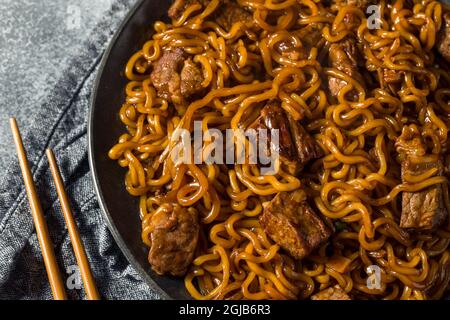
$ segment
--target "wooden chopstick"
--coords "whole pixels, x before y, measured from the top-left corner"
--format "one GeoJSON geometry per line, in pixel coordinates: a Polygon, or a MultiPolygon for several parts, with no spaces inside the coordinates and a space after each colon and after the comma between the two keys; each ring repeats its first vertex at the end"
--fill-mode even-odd
{"type": "Polygon", "coordinates": [[[40,245],[46,270],[48,277],[50,286],[55,300],[66,300],[67,298],[64,285],[56,259],[52,244],[43,212],[37,193],[30,168],[28,163],[26,154],[15,117],[10,119],[10,124],[14,139],[15,144],[28,198],[37,235],[40,245]]]}
{"type": "Polygon", "coordinates": [[[64,189],[64,185],[61,176],[53,151],[47,148],[46,153],[57,192],[66,224],[68,229],[76,259],[79,267],[85,290],[89,300],[100,300],[100,296],[95,285],[95,281],[90,268],[88,259],[75,221],[72,214],[69,199],[64,189]]]}

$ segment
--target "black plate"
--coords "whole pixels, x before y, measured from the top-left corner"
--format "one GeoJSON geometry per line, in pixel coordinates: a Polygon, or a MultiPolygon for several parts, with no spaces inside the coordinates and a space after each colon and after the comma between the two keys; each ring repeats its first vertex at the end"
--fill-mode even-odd
{"type": "MultiPolygon", "coordinates": [[[[148,248],[141,242],[141,224],[138,212],[138,198],[130,196],[125,189],[124,182],[125,170],[120,168],[115,161],[110,160],[107,155],[110,148],[116,143],[118,138],[124,131],[124,127],[118,116],[119,109],[125,98],[124,91],[127,81],[123,72],[126,64],[132,54],[139,50],[150,37],[153,29],[153,23],[157,20],[168,20],[166,13],[170,4],[171,0],[140,0],[131,11],[117,32],[103,58],[96,81],[91,103],[89,118],[88,138],[89,144],[89,160],[96,193],[107,224],[118,245],[128,260],[146,282],[163,298],[170,299],[191,299],[187,292],[181,279],[157,276],[151,269],[147,260],[148,248]]],[[[450,0],[444,0],[445,3],[450,4],[450,0]]]]}
{"type": "Polygon", "coordinates": [[[140,49],[145,42],[150,38],[153,28],[153,23],[157,20],[165,20],[170,1],[148,0],[140,0],[131,11],[117,32],[104,56],[98,73],[92,98],[89,119],[88,137],[89,141],[89,160],[95,188],[102,211],[109,228],[117,243],[128,260],[141,276],[162,298],[189,299],[182,280],[156,275],[151,269],[147,260],[148,248],[141,242],[141,225],[138,206],[138,198],[130,196],[125,189],[124,182],[125,170],[119,167],[117,163],[108,158],[107,153],[124,131],[124,126],[117,115],[125,97],[124,91],[127,81],[124,75],[124,68],[131,55],[140,49]]]}

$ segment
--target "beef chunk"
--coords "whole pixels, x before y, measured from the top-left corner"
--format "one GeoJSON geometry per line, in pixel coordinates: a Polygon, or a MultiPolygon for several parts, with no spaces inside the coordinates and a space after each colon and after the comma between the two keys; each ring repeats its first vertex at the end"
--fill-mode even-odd
{"type": "Polygon", "coordinates": [[[281,41],[275,46],[278,52],[283,56],[295,61],[307,59],[310,53],[312,47],[320,47],[320,44],[323,39],[322,34],[323,24],[314,23],[306,26],[294,32],[297,37],[301,40],[301,46],[295,46],[294,44],[287,41],[281,41]]]}
{"type": "Polygon", "coordinates": [[[292,117],[288,116],[292,137],[296,148],[297,156],[302,166],[314,159],[319,158],[323,156],[323,151],[313,138],[307,133],[303,126],[299,124],[299,122],[294,120],[292,117]]]}
{"type": "Polygon", "coordinates": [[[449,62],[450,62],[450,12],[448,12],[443,15],[443,24],[439,33],[437,44],[437,48],[441,55],[449,62]]]}
{"type": "Polygon", "coordinates": [[[298,190],[293,192],[280,192],[274,198],[265,208],[263,213],[260,218],[260,222],[268,236],[289,253],[294,259],[301,259],[307,256],[330,237],[331,231],[319,217],[314,212],[308,204],[306,200],[306,193],[302,190],[298,190]]]}
{"type": "Polygon", "coordinates": [[[352,12],[348,12],[350,13],[345,14],[343,21],[347,30],[351,30],[352,31],[357,30],[361,23],[361,18],[356,14],[352,12]]]}
{"type": "Polygon", "coordinates": [[[169,8],[168,15],[171,18],[177,20],[181,17],[183,12],[185,11],[187,7],[193,4],[199,4],[203,7],[204,7],[208,6],[209,0],[175,0],[171,7],[169,8]]]}
{"type": "Polygon", "coordinates": [[[352,300],[348,295],[339,285],[335,285],[334,287],[330,287],[312,296],[311,295],[311,300],[352,300]]]}
{"type": "Polygon", "coordinates": [[[219,8],[217,13],[216,13],[214,21],[220,26],[226,30],[229,31],[234,24],[238,22],[243,22],[244,24],[249,26],[253,24],[253,17],[251,13],[246,10],[238,4],[236,2],[228,0],[224,0],[224,3],[219,8]]]}
{"type": "Polygon", "coordinates": [[[153,70],[151,74],[151,80],[154,86],[157,90],[159,96],[175,103],[181,103],[182,99],[180,87],[181,83],[180,72],[187,54],[180,48],[168,50],[163,52],[161,57],[156,62],[153,70]]]}
{"type": "Polygon", "coordinates": [[[397,83],[401,82],[404,73],[402,71],[398,71],[389,69],[383,69],[383,78],[384,82],[388,84],[397,83]]]}
{"type": "Polygon", "coordinates": [[[175,48],[163,52],[161,57],[156,62],[153,70],[150,76],[153,84],[157,90],[158,96],[176,104],[180,104],[184,103],[186,99],[202,90],[201,83],[203,80],[203,76],[200,70],[196,65],[181,48],[175,48]]]}
{"type": "MultiPolygon", "coordinates": [[[[403,192],[402,199],[402,212],[400,224],[401,228],[410,228],[420,230],[432,230],[436,228],[444,222],[448,214],[444,206],[443,197],[443,189],[442,185],[433,185],[423,190],[415,192],[403,192]]],[[[430,156],[426,156],[427,152],[426,144],[422,137],[420,130],[416,125],[403,126],[402,133],[395,143],[396,149],[400,156],[402,163],[402,179],[404,183],[412,183],[412,181],[408,181],[408,176],[417,176],[423,174],[431,169],[436,168],[437,172],[434,176],[440,176],[444,174],[444,167],[441,158],[434,159],[430,156]],[[421,162],[416,160],[421,158],[421,162]]]]}
{"type": "Polygon", "coordinates": [[[295,30],[295,35],[301,40],[302,46],[296,47],[294,44],[287,41],[282,41],[276,44],[276,48],[279,53],[283,56],[295,61],[296,60],[300,60],[307,59],[310,53],[312,47],[320,47],[320,43],[323,39],[322,34],[323,24],[312,23],[306,26],[296,31],[295,30]]]}
{"type": "Polygon", "coordinates": [[[275,129],[279,129],[279,141],[278,152],[283,162],[287,162],[288,166],[296,167],[290,172],[294,172],[301,167],[296,158],[296,152],[292,141],[289,122],[285,113],[277,103],[271,102],[265,106],[261,112],[261,119],[264,127],[270,130],[275,129]]]}
{"type": "MultiPolygon", "coordinates": [[[[338,43],[335,43],[330,46],[329,55],[329,63],[330,67],[335,68],[354,79],[364,87],[364,81],[362,76],[358,69],[359,66],[363,65],[362,59],[358,50],[356,42],[353,38],[349,38],[338,43]]],[[[347,85],[346,81],[333,77],[329,77],[328,84],[331,95],[336,97],[342,88],[347,85]]],[[[352,92],[351,95],[354,100],[357,98],[356,92],[352,92]]]]}
{"type": "MultiPolygon", "coordinates": [[[[446,219],[448,214],[444,205],[442,185],[433,185],[423,190],[415,192],[403,192],[402,205],[402,212],[400,224],[401,228],[411,228],[419,230],[433,230],[440,226],[446,219]]],[[[402,179],[404,183],[408,183],[407,178],[404,176],[407,174],[415,176],[422,174],[434,168],[438,169],[436,176],[443,175],[444,168],[441,158],[436,161],[423,162],[419,162],[414,161],[415,157],[408,156],[402,163],[402,179]]]]}
{"type": "Polygon", "coordinates": [[[180,85],[181,94],[188,97],[196,94],[202,90],[202,83],[204,79],[201,69],[190,59],[189,59],[184,62],[184,66],[181,72],[181,87],[180,85]]]}
{"type": "Polygon", "coordinates": [[[319,47],[319,43],[324,39],[322,34],[322,30],[324,26],[324,24],[320,23],[311,23],[297,31],[295,31],[295,33],[299,38],[304,46],[305,47],[309,50],[314,47],[319,47]]]}
{"type": "Polygon", "coordinates": [[[292,175],[297,175],[310,160],[322,157],[323,153],[320,147],[316,142],[306,131],[298,121],[296,121],[282,109],[276,101],[270,101],[263,109],[260,116],[252,127],[256,129],[279,129],[279,145],[275,146],[280,157],[281,163],[284,169],[292,175]]]}
{"type": "Polygon", "coordinates": [[[293,44],[286,41],[282,41],[278,43],[277,42],[276,48],[277,50],[282,56],[294,61],[306,59],[308,57],[308,53],[306,49],[302,47],[295,47],[293,44]]]}
{"type": "Polygon", "coordinates": [[[151,225],[152,231],[150,234],[151,246],[148,258],[153,270],[160,275],[169,274],[175,276],[180,276],[184,275],[193,259],[199,236],[199,224],[197,214],[193,209],[186,209],[178,205],[166,204],[164,208],[160,208],[151,218],[151,225]]]}
{"type": "Polygon", "coordinates": [[[406,155],[423,156],[426,154],[426,146],[421,135],[419,128],[415,125],[410,125],[402,127],[402,133],[398,138],[395,144],[396,149],[397,153],[406,155]]]}

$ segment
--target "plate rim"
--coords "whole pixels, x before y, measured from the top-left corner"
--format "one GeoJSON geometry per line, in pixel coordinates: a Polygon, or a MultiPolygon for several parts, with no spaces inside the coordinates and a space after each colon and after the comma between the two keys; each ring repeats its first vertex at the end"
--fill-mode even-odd
{"type": "Polygon", "coordinates": [[[101,79],[106,65],[113,49],[116,44],[119,37],[132,18],[143,4],[147,0],[138,0],[136,4],[129,11],[114,34],[103,54],[95,79],[91,96],[89,101],[88,124],[87,130],[88,138],[88,158],[91,176],[93,181],[94,189],[102,214],[108,228],[121,251],[132,266],[138,273],[144,282],[163,299],[173,299],[166,291],[159,286],[156,282],[141,266],[134,257],[116,227],[112,221],[112,217],[106,205],[101,189],[96,167],[96,163],[94,153],[94,136],[93,132],[94,124],[94,111],[101,79]]]}

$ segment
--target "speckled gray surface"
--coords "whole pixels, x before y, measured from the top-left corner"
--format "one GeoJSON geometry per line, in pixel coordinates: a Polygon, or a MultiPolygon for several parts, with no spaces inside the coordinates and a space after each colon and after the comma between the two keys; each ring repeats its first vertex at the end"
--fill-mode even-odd
{"type": "MultiPolygon", "coordinates": [[[[8,121],[9,116],[17,116],[19,123],[25,123],[29,121],[31,116],[39,111],[39,102],[44,100],[50,94],[54,86],[63,75],[68,64],[79,52],[85,45],[84,43],[98,22],[111,7],[114,0],[80,0],[75,7],[74,1],[62,0],[41,1],[37,0],[0,0],[0,106],[3,110],[0,114],[0,169],[4,167],[11,159],[11,142],[8,121]]],[[[22,129],[26,134],[28,127],[22,125],[22,129]]],[[[131,4],[135,1],[127,1],[131,4]]]]}
{"type": "Polygon", "coordinates": [[[68,294],[71,299],[85,299],[84,291],[73,283],[71,268],[76,265],[70,243],[44,154],[45,148],[52,147],[55,151],[73,208],[101,295],[107,299],[154,299],[158,297],[139,277],[123,256],[106,228],[94,193],[87,160],[86,121],[90,97],[97,69],[104,50],[123,19],[136,0],[80,0],[76,2],[65,0],[0,0],[0,9],[0,115],[0,299],[52,299],[46,276],[13,145],[8,122],[10,116],[17,117],[28,153],[28,157],[55,247],[55,252],[67,284],[68,294]]]}

